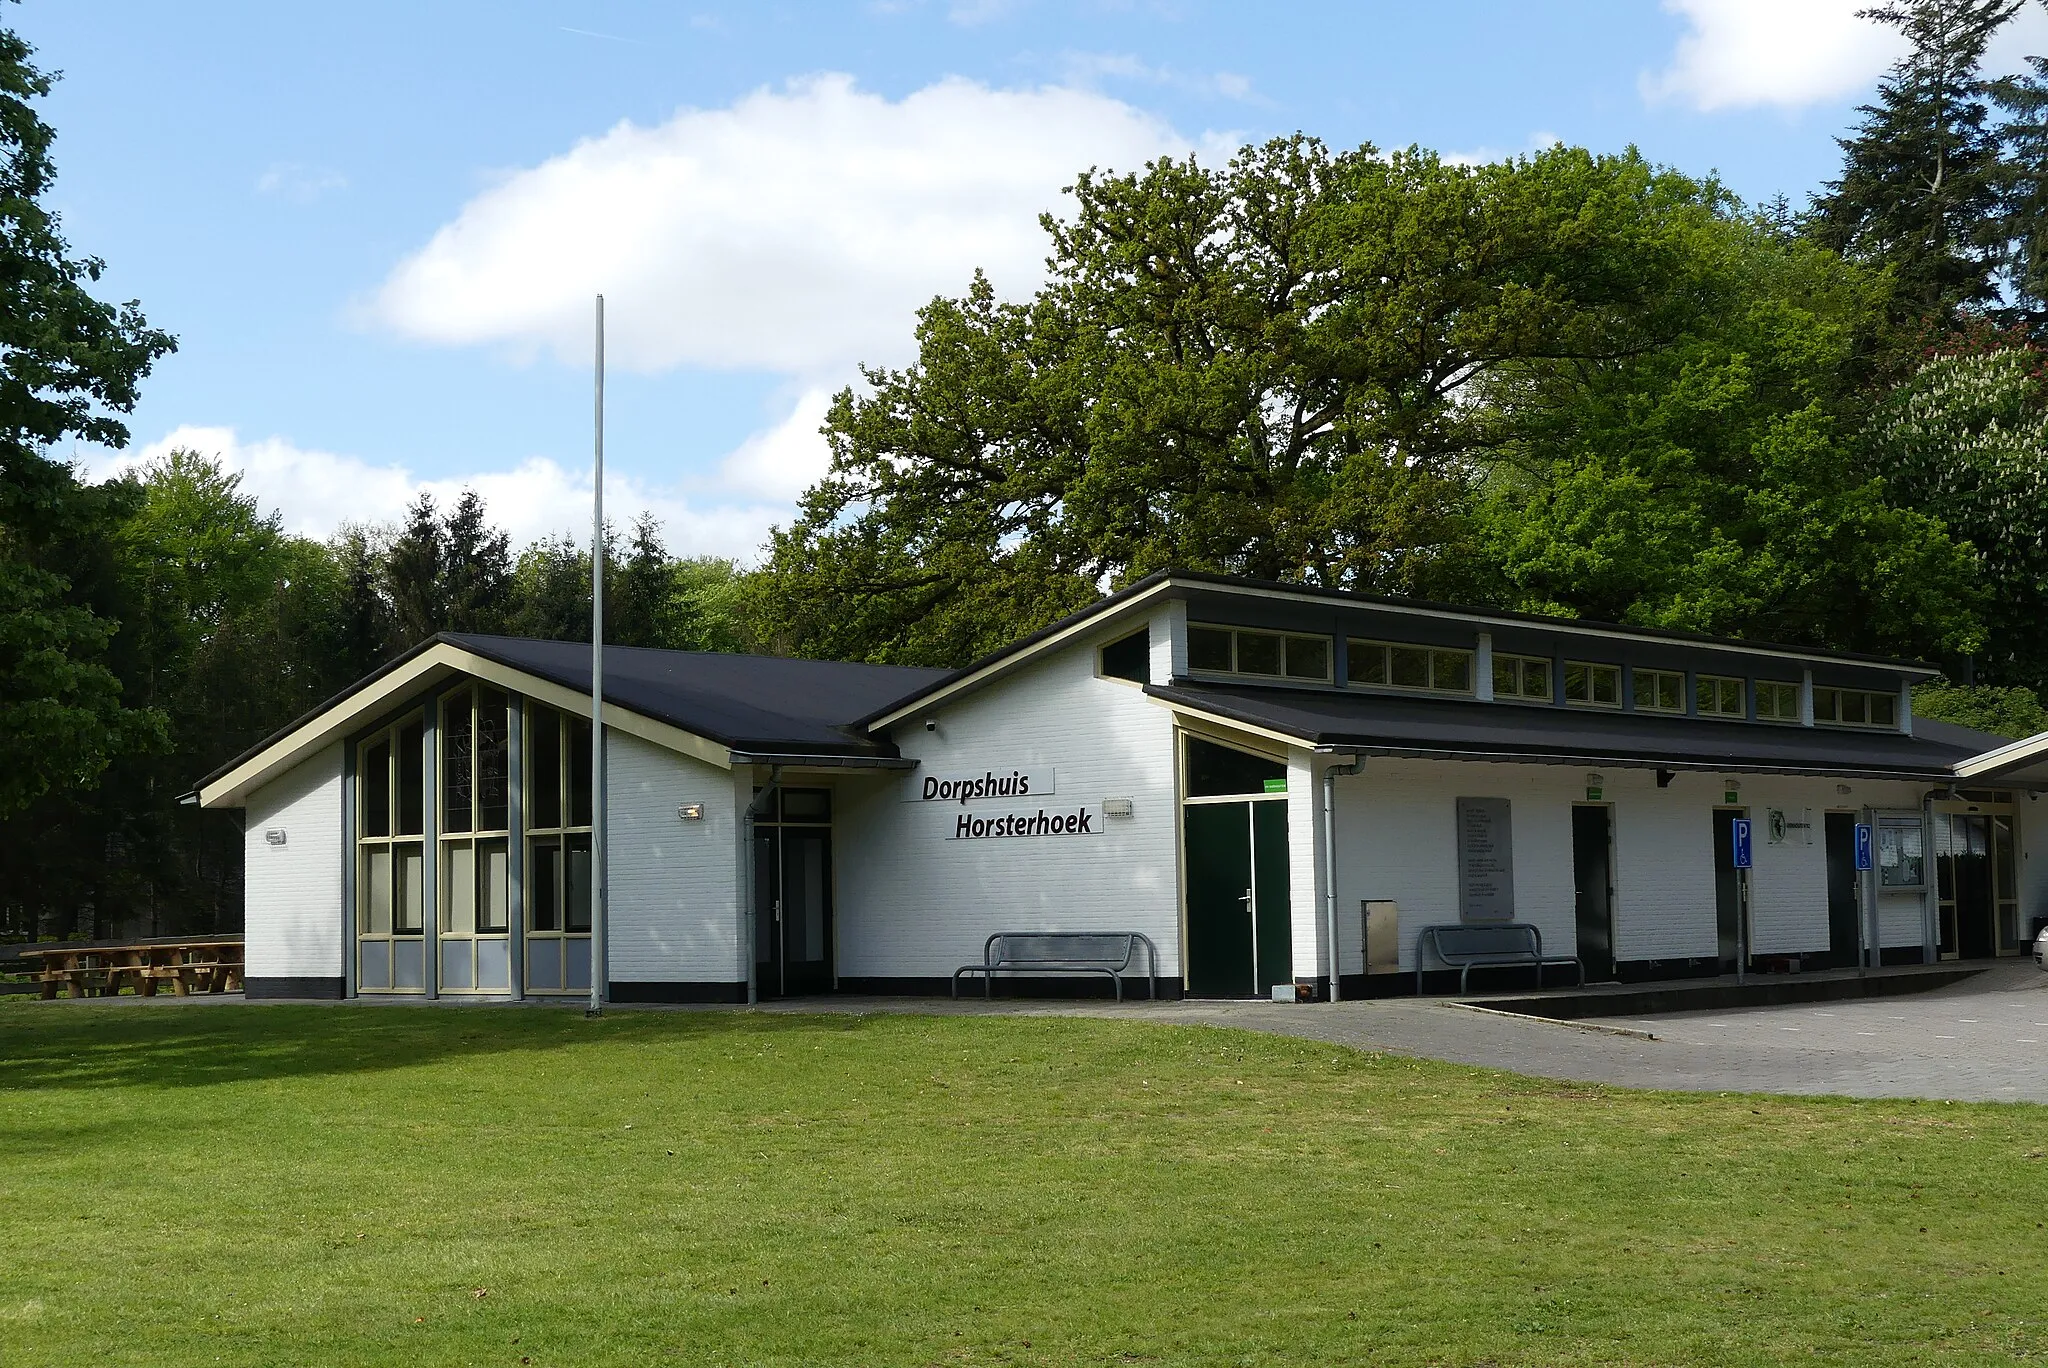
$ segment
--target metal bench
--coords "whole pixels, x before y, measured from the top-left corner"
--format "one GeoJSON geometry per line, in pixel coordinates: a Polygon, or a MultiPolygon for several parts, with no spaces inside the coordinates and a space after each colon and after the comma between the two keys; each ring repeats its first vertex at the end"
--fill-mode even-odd
{"type": "Polygon", "coordinates": [[[1540,989],[1543,968],[1552,965],[1572,965],[1578,972],[1578,983],[1584,985],[1585,973],[1582,962],[1576,957],[1544,955],[1539,927],[1526,923],[1432,925],[1422,928],[1418,936],[1416,951],[1417,994],[1423,993],[1423,978],[1428,962],[1425,950],[1432,950],[1445,967],[1461,969],[1459,992],[1467,992],[1471,969],[1485,967],[1534,967],[1537,971],[1537,982],[1540,989]]]}
{"type": "Polygon", "coordinates": [[[952,995],[957,998],[961,975],[978,974],[983,978],[985,999],[990,996],[990,985],[997,973],[1105,974],[1113,983],[1117,1000],[1121,1001],[1123,976],[1128,973],[1141,945],[1146,953],[1150,998],[1157,999],[1158,952],[1146,934],[1131,932],[999,932],[987,937],[983,962],[959,967],[952,976],[952,995]]]}

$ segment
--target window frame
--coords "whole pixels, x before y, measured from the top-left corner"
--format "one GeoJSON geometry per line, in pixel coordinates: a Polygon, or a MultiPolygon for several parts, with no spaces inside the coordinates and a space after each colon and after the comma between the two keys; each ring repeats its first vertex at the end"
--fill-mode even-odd
{"type": "Polygon", "coordinates": [[[424,994],[428,935],[424,892],[434,874],[428,864],[424,792],[414,794],[415,829],[407,831],[405,786],[409,732],[420,789],[425,787],[426,708],[417,706],[356,741],[355,757],[353,945],[356,991],[360,994],[424,994]],[[417,986],[398,984],[399,944],[419,946],[417,971],[423,978],[417,986]],[[364,943],[382,944],[385,956],[383,982],[371,985],[363,973],[364,943]],[[379,852],[385,864],[383,923],[380,930],[373,901],[378,891],[372,873],[379,852]],[[382,792],[385,818],[381,834],[369,831],[373,788],[382,792]],[[381,774],[372,777],[369,758],[381,749],[381,774]],[[407,877],[405,856],[412,856],[413,872],[407,877]]]}
{"type": "Polygon", "coordinates": [[[1494,699],[1498,701],[1504,698],[1522,702],[1534,702],[1554,705],[1559,675],[1555,658],[1510,652],[1497,652],[1492,655],[1490,666],[1493,676],[1494,699]],[[1523,687],[1531,665],[1540,666],[1544,672],[1545,690],[1540,694],[1530,693],[1523,687]],[[1512,666],[1518,688],[1504,694],[1500,688],[1499,673],[1503,666],[1512,666]]]}
{"type": "Polygon", "coordinates": [[[587,918],[594,898],[594,855],[589,853],[592,812],[577,821],[575,784],[578,759],[577,723],[588,733],[589,719],[527,698],[523,711],[522,812],[527,816],[521,833],[525,863],[518,914],[523,920],[525,990],[528,995],[587,993],[589,984],[575,985],[568,970],[571,943],[591,941],[589,925],[571,929],[572,885],[569,854],[580,836],[593,886],[584,893],[583,905],[587,918]],[[535,952],[543,943],[556,945],[559,984],[538,985],[534,979],[535,952]],[[555,729],[553,776],[543,776],[537,762],[542,749],[535,739],[540,729],[551,724],[555,729]],[[542,784],[551,778],[555,796],[554,822],[538,825],[542,809],[538,797],[542,784]],[[536,926],[535,907],[544,893],[553,901],[553,927],[536,926]],[[552,869],[544,890],[540,874],[544,863],[552,869]],[[554,853],[546,862],[537,854],[543,847],[554,853]]]}
{"type": "Polygon", "coordinates": [[[1335,662],[1335,638],[1329,635],[1212,623],[1189,623],[1188,627],[1189,639],[1189,670],[1191,674],[1298,685],[1330,685],[1334,682],[1335,662]],[[1248,672],[1240,668],[1239,637],[1246,634],[1276,638],[1281,642],[1278,673],[1248,672]],[[1223,670],[1195,665],[1192,641],[1193,634],[1198,631],[1228,633],[1231,641],[1231,669],[1223,670]],[[1298,640],[1318,643],[1323,649],[1323,668],[1320,676],[1289,673],[1289,643],[1298,640]]]}
{"type": "Polygon", "coordinates": [[[1561,677],[1565,706],[1618,710],[1623,709],[1622,666],[1614,663],[1574,660],[1565,660],[1561,677]],[[1596,672],[1612,672],[1614,699],[1610,702],[1599,701],[1591,695],[1596,691],[1590,686],[1596,672]],[[1584,677],[1588,682],[1588,697],[1574,698],[1571,692],[1571,672],[1575,669],[1586,671],[1584,677]]]}
{"type": "Polygon", "coordinates": [[[1688,671],[1654,668],[1631,668],[1630,704],[1633,710],[1664,715],[1684,715],[1687,711],[1688,671]],[[1644,703],[1642,696],[1642,685],[1647,681],[1676,680],[1677,704],[1668,707],[1660,703],[1644,703]]]}
{"type": "Polygon", "coordinates": [[[1396,690],[1407,693],[1429,693],[1470,698],[1476,693],[1477,650],[1422,643],[1346,637],[1346,687],[1396,690]],[[1417,651],[1424,657],[1426,683],[1419,685],[1405,684],[1395,681],[1392,656],[1395,650],[1417,651]],[[1462,657],[1467,681],[1462,688],[1437,683],[1439,656],[1462,657]],[[1378,680],[1358,678],[1354,663],[1373,652],[1379,652],[1382,678],[1378,680]]]}
{"type": "Polygon", "coordinates": [[[1749,682],[1745,677],[1700,673],[1694,675],[1694,710],[1696,715],[1703,717],[1744,720],[1750,717],[1750,695],[1749,682]],[[1736,691],[1737,710],[1727,711],[1718,707],[1719,690],[1722,684],[1734,684],[1736,691]],[[1700,690],[1710,686],[1715,690],[1716,706],[1710,709],[1701,705],[1700,690]]]}
{"type": "Polygon", "coordinates": [[[1802,686],[1797,682],[1759,678],[1751,682],[1751,691],[1754,702],[1754,718],[1761,722],[1798,725],[1801,720],[1800,694],[1802,686]],[[1772,697],[1782,699],[1784,690],[1790,690],[1791,707],[1789,713],[1774,708],[1769,712],[1764,711],[1767,690],[1772,697]]]}
{"type": "Polygon", "coordinates": [[[1898,697],[1896,692],[1835,686],[1816,686],[1813,690],[1813,719],[1815,725],[1852,730],[1875,731],[1893,731],[1898,729],[1898,697]],[[1849,697],[1860,698],[1864,703],[1865,721],[1842,720],[1842,700],[1849,697]],[[1873,705],[1881,702],[1889,715],[1885,722],[1872,719],[1873,705]],[[1830,699],[1833,706],[1824,714],[1822,706],[1823,695],[1830,699]]]}

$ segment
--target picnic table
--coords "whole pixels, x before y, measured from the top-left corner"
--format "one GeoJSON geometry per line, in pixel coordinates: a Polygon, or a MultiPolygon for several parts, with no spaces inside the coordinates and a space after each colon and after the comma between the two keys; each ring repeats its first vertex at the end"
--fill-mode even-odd
{"type": "Polygon", "coordinates": [[[124,986],[133,986],[141,996],[155,996],[160,983],[169,982],[177,995],[232,992],[241,988],[243,976],[243,941],[241,937],[208,937],[200,938],[154,938],[128,943],[20,947],[13,952],[39,982],[41,999],[55,999],[60,985],[71,998],[118,994],[124,986]]]}

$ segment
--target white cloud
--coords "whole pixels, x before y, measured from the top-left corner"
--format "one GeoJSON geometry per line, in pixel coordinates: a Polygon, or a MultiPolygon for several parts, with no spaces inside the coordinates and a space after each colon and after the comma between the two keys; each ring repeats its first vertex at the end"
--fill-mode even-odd
{"type": "Polygon", "coordinates": [[[284,198],[300,204],[311,203],[329,193],[345,189],[349,183],[346,176],[332,168],[282,162],[273,164],[257,179],[255,189],[260,194],[284,198]]]}
{"type": "MultiPolygon", "coordinates": [[[[1905,51],[1905,44],[1894,28],[1857,17],[1873,0],[1663,0],[1663,9],[1682,18],[1687,26],[1665,71],[1644,74],[1639,83],[1644,97],[1652,102],[1679,101],[1704,112],[1763,106],[1789,109],[1869,95],[1883,71],[1905,51]]],[[[2048,32],[2048,13],[2031,4],[2000,35],[1986,61],[1995,72],[2016,70],[2026,50],[2038,51],[2048,32]]]]}
{"type": "MultiPolygon", "coordinates": [[[[278,437],[244,441],[232,427],[185,425],[133,453],[104,453],[85,462],[91,475],[103,479],[182,447],[218,458],[226,469],[240,473],[263,509],[280,513],[287,532],[323,539],[345,523],[395,522],[421,493],[431,494],[444,509],[469,487],[484,498],[493,523],[508,530],[516,547],[549,535],[569,535],[582,544],[588,541],[592,487],[588,470],[568,470],[552,459],[535,455],[509,469],[479,471],[449,478],[422,480],[401,464],[374,464],[358,457],[304,448],[278,437]]],[[[802,454],[794,440],[773,440],[797,424],[805,409],[800,401],[797,415],[755,441],[767,448],[757,456],[744,456],[745,446],[726,459],[731,477],[701,489],[664,488],[608,470],[606,482],[607,520],[623,529],[642,511],[651,511],[663,523],[667,545],[677,554],[707,554],[752,559],[773,523],[789,521],[789,482],[801,472],[802,454]]]]}
{"type": "Polygon", "coordinates": [[[813,387],[800,394],[786,419],[750,437],[721,461],[721,480],[728,489],[783,501],[793,501],[828,471],[831,451],[820,431],[834,392],[824,387],[813,387]]]}
{"type": "Polygon", "coordinates": [[[912,353],[914,310],[936,294],[958,294],[981,266],[1005,295],[1022,296],[1041,282],[1046,245],[1036,215],[1061,206],[1059,190],[1090,164],[1130,169],[1164,153],[1185,154],[1193,144],[1160,119],[1106,95],[1069,88],[1003,91],[951,77],[894,101],[860,90],[851,77],[835,73],[754,92],[724,110],[687,110],[655,128],[624,124],[478,194],[419,251],[400,264],[366,304],[370,318],[417,340],[450,345],[496,344],[526,355],[545,350],[581,366],[588,355],[592,295],[607,295],[608,354],[623,366],[648,372],[684,365],[845,379],[854,361],[899,362],[912,353]]]}

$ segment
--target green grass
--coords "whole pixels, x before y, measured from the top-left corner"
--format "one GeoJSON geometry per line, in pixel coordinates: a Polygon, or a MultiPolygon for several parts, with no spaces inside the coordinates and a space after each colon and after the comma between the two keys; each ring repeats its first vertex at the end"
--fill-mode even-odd
{"type": "Polygon", "coordinates": [[[1137,1364],[2001,1363],[2048,1356],[2048,1112],[2040,1108],[1649,1094],[1568,1085],[1229,1031],[1079,1019],[618,1013],[593,1023],[565,1010],[46,1005],[0,1005],[0,1364],[1137,1364]]]}

